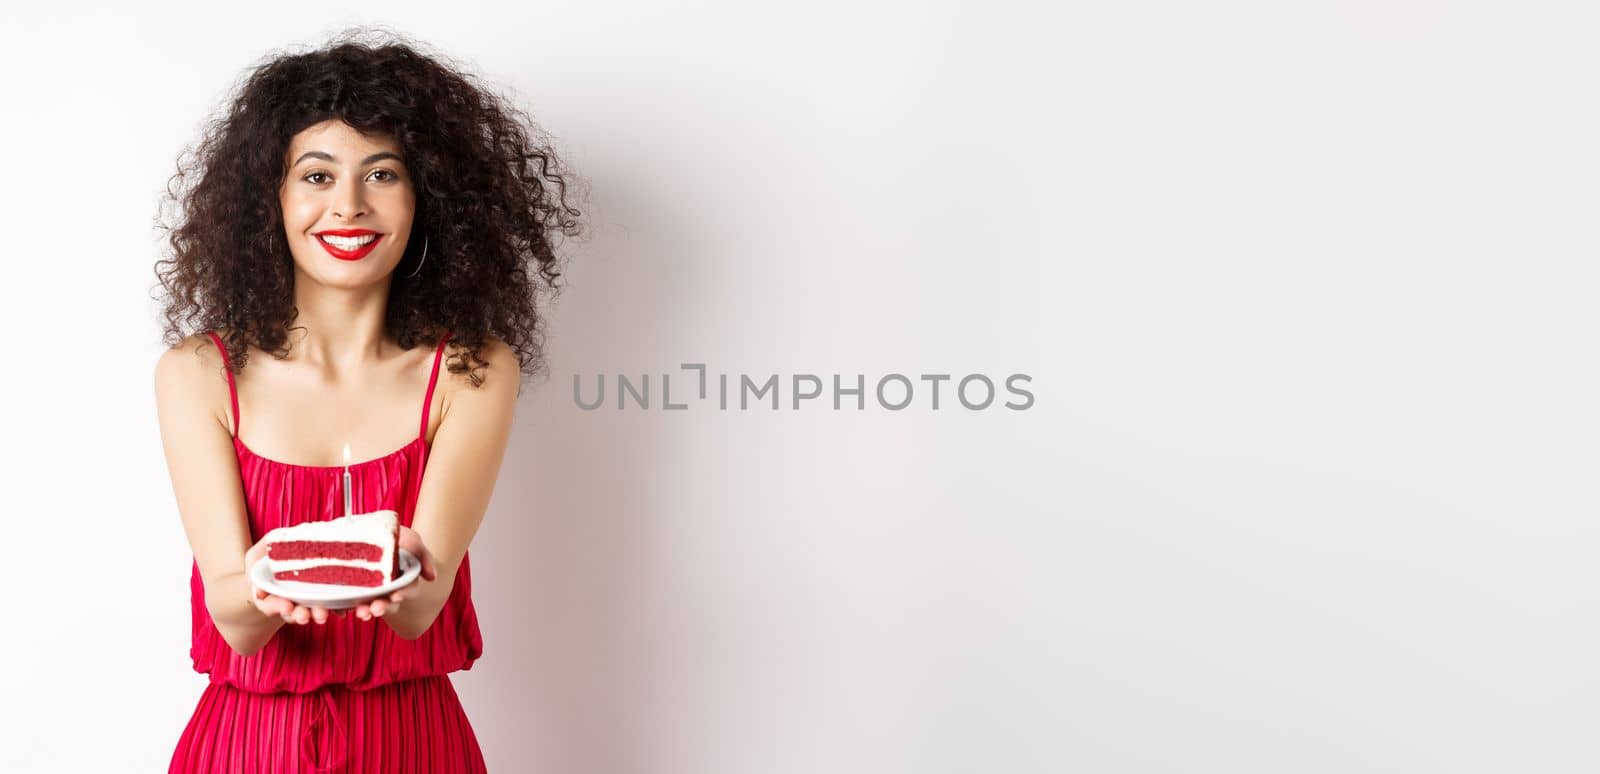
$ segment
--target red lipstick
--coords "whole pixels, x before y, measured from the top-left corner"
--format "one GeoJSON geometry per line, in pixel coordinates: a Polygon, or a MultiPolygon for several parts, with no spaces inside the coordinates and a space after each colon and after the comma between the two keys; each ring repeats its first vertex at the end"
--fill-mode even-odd
{"type": "Polygon", "coordinates": [[[368,229],[332,229],[314,233],[318,242],[329,254],[338,259],[348,261],[354,261],[362,259],[372,251],[384,235],[368,229]],[[340,237],[355,239],[369,236],[374,237],[369,241],[349,249],[332,244],[323,238],[327,236],[340,237]]]}

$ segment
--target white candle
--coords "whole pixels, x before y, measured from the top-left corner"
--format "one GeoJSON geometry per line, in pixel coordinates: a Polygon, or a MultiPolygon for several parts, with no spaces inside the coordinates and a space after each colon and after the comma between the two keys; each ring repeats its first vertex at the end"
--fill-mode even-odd
{"type": "Polygon", "coordinates": [[[350,460],[350,448],[347,442],[343,448],[344,465],[343,480],[343,495],[344,515],[348,517],[352,514],[352,480],[349,468],[350,460]]]}

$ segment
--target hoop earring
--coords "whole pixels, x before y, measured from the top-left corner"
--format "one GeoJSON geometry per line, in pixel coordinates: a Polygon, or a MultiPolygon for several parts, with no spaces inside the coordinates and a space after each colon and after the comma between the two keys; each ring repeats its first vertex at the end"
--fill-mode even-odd
{"type": "Polygon", "coordinates": [[[428,247],[428,239],[425,235],[425,243],[421,258],[417,267],[410,274],[406,275],[406,278],[415,277],[422,267],[423,263],[425,263],[428,247]]]}

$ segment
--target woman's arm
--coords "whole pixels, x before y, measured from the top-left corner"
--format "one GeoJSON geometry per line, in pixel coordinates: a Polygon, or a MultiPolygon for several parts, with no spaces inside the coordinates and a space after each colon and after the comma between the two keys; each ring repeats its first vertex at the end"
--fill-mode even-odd
{"type": "Polygon", "coordinates": [[[196,335],[160,357],[155,372],[157,405],[162,442],[182,522],[205,586],[206,606],[220,634],[232,649],[246,657],[260,650],[286,621],[281,616],[267,615],[252,601],[252,588],[244,570],[244,555],[252,545],[238,466],[225,413],[216,408],[226,403],[225,393],[219,401],[216,387],[226,388],[220,358],[209,341],[196,335]]]}
{"type": "Polygon", "coordinates": [[[403,638],[416,640],[431,626],[452,591],[457,570],[483,518],[494,487],[508,441],[521,377],[516,353],[501,340],[491,337],[482,354],[487,363],[483,383],[475,388],[463,382],[446,393],[441,422],[433,440],[412,525],[433,558],[436,569],[435,581],[417,580],[418,589],[397,606],[376,600],[369,608],[403,638]]]}

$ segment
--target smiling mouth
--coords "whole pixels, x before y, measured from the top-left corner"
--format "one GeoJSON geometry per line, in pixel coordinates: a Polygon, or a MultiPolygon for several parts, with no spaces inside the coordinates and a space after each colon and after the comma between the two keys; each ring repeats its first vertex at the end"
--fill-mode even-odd
{"type": "Polygon", "coordinates": [[[384,235],[380,234],[372,234],[353,237],[344,237],[318,234],[314,235],[317,240],[330,255],[341,260],[353,261],[361,259],[371,252],[384,235]]]}

